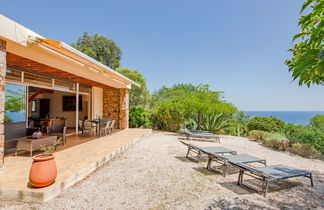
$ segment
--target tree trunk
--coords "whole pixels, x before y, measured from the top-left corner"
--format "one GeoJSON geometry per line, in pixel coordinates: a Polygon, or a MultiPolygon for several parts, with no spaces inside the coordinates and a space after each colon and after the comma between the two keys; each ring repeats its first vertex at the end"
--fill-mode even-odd
{"type": "Polygon", "coordinates": [[[197,129],[200,130],[201,130],[201,114],[202,113],[198,112],[198,124],[197,129]]]}

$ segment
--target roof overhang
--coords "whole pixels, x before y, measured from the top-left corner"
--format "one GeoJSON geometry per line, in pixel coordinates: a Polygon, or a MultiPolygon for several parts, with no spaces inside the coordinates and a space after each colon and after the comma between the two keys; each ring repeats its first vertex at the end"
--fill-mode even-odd
{"type": "Polygon", "coordinates": [[[0,38],[7,40],[7,51],[18,56],[34,61],[65,72],[94,81],[95,83],[99,83],[110,87],[121,88],[129,88],[130,90],[132,84],[137,86],[141,86],[139,84],[133,81],[81,52],[75,49],[63,42],[55,41],[46,39],[32,31],[1,15],[0,16],[0,38]]]}

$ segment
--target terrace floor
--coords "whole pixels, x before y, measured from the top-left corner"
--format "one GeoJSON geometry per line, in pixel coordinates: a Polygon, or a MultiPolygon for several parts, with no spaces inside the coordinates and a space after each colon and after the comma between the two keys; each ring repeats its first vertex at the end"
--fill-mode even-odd
{"type": "Polygon", "coordinates": [[[0,175],[0,199],[9,199],[28,201],[36,201],[40,202],[49,200],[56,196],[66,189],[85,177],[102,165],[104,163],[112,158],[117,154],[123,151],[133,144],[151,133],[151,129],[128,129],[124,130],[118,131],[110,135],[99,138],[87,138],[73,135],[67,138],[67,144],[58,147],[55,153],[55,158],[58,170],[58,175],[54,184],[44,188],[33,188],[28,185],[28,181],[29,171],[32,161],[28,154],[20,154],[17,156],[12,156],[12,155],[5,157],[5,161],[3,169],[0,175]]]}

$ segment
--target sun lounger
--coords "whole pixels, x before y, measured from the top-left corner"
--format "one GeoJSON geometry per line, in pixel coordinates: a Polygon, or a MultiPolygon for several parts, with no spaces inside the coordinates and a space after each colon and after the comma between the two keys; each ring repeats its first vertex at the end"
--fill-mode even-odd
{"type": "Polygon", "coordinates": [[[246,154],[226,155],[220,155],[216,153],[206,153],[208,154],[208,158],[207,169],[212,169],[211,165],[212,163],[212,161],[214,161],[221,164],[221,166],[217,169],[223,168],[223,170],[222,172],[224,177],[226,177],[228,165],[230,164],[235,166],[236,164],[241,163],[260,163],[266,165],[266,160],[264,159],[253,156],[246,154]]]}
{"type": "Polygon", "coordinates": [[[220,139],[219,136],[214,134],[207,131],[203,131],[193,130],[183,129],[183,132],[186,136],[189,141],[190,137],[194,138],[205,139],[209,139],[214,141],[220,143],[220,139]]]}
{"type": "Polygon", "coordinates": [[[313,188],[313,182],[312,173],[308,171],[304,170],[297,169],[282,165],[276,165],[261,167],[254,167],[247,165],[243,163],[237,163],[236,166],[240,167],[240,171],[238,179],[238,185],[243,185],[243,176],[245,172],[249,172],[250,173],[245,173],[248,175],[258,179],[262,180],[262,189],[265,197],[267,195],[269,182],[285,179],[302,176],[306,177],[310,179],[311,185],[313,188]]]}
{"type": "Polygon", "coordinates": [[[209,153],[222,154],[222,155],[227,154],[236,154],[237,152],[233,150],[222,147],[202,147],[189,143],[183,141],[179,141],[188,147],[188,152],[187,150],[186,158],[188,158],[191,153],[193,153],[197,154],[198,158],[197,156],[198,161],[200,160],[201,156],[202,153],[209,154],[209,153]]]}

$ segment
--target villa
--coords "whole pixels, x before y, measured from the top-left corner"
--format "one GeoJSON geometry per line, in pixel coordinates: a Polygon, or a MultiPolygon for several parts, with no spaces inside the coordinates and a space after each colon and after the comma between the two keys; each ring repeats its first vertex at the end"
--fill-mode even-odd
{"type": "MultiPolygon", "coordinates": [[[[102,126],[100,122],[106,120],[115,123],[110,123],[109,131],[116,129],[120,131],[128,128],[129,90],[132,84],[139,86],[137,83],[64,43],[59,41],[49,40],[0,14],[0,114],[0,169],[2,178],[0,173],[0,188],[8,188],[2,184],[10,183],[6,178],[10,179],[9,174],[13,183],[20,177],[19,173],[26,173],[21,183],[26,186],[25,182],[28,177],[28,168],[25,163],[30,163],[31,158],[25,157],[23,161],[19,163],[19,156],[12,156],[18,149],[19,139],[32,135],[36,130],[45,133],[55,124],[60,127],[59,122],[63,121],[64,130],[61,135],[73,142],[73,146],[89,141],[92,136],[101,137],[102,126]],[[90,135],[83,135],[83,128],[82,123],[85,119],[97,125],[93,135],[93,128],[90,126],[90,135]],[[8,159],[8,167],[22,168],[18,165],[24,166],[23,172],[11,172],[5,166],[8,159]]],[[[128,140],[132,141],[139,137],[133,133],[128,135],[128,140]]],[[[93,159],[94,163],[111,153],[106,153],[97,159],[93,159]]],[[[31,157],[35,149],[31,147],[29,151],[31,157]]],[[[127,142],[123,142],[118,145],[124,148],[127,142]]],[[[7,195],[1,189],[0,191],[2,196],[7,195]]],[[[85,169],[81,167],[75,171],[85,169]]],[[[73,170],[66,170],[70,174],[73,170]]],[[[60,154],[64,157],[68,155],[60,154]]],[[[93,164],[90,160],[89,165],[93,164]]],[[[89,151],[91,146],[88,145],[89,151]]],[[[95,148],[92,150],[100,150],[95,148]]]]}

